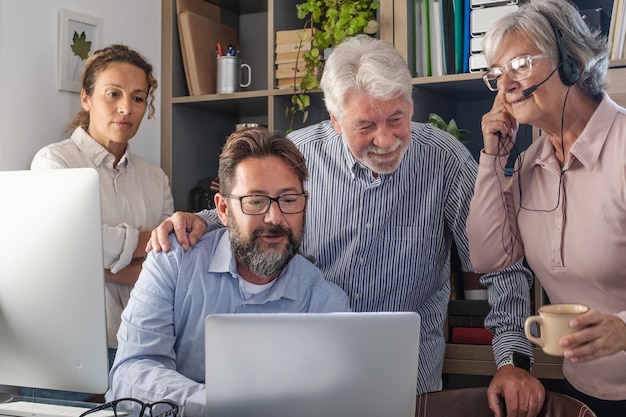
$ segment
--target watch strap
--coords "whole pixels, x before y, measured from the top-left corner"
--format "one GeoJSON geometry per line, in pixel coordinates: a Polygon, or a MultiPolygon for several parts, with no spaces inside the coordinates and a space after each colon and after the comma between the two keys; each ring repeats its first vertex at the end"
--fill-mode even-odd
{"type": "Polygon", "coordinates": [[[532,362],[530,357],[524,354],[514,352],[508,356],[498,365],[498,369],[505,365],[512,365],[516,367],[521,369],[525,369],[526,371],[530,372],[532,367],[532,362]]]}

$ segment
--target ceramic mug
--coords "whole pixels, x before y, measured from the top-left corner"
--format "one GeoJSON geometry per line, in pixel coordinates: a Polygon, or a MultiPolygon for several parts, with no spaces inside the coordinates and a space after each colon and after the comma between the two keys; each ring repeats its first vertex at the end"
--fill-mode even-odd
{"type": "Polygon", "coordinates": [[[528,339],[542,348],[545,353],[554,356],[563,356],[563,350],[559,345],[559,340],[564,336],[574,332],[569,326],[570,320],[580,314],[587,312],[590,308],[584,305],[571,303],[572,304],[556,304],[544,305],[538,309],[540,315],[534,315],[527,318],[525,322],[525,334],[528,339]],[[538,336],[532,333],[532,323],[536,323],[539,332],[538,336]]]}

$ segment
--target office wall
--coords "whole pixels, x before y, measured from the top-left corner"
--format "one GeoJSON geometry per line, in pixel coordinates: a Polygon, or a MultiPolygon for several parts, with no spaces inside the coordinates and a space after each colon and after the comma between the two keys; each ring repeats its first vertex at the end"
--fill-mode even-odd
{"type": "MultiPolygon", "coordinates": [[[[161,79],[161,1],[153,0],[0,0],[0,170],[28,169],[33,155],[43,146],[66,138],[65,129],[68,123],[80,109],[80,94],[57,90],[59,22],[59,10],[63,9],[103,18],[102,46],[112,43],[124,43],[142,53],[152,64],[159,84],[161,79]]],[[[144,119],[138,133],[130,142],[132,151],[160,166],[160,114],[161,100],[160,89],[156,89],[156,119],[144,119]]]]}

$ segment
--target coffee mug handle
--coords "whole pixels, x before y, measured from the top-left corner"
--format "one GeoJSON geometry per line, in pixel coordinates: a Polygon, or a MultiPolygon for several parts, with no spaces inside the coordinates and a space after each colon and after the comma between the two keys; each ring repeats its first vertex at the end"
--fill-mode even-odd
{"type": "Polygon", "coordinates": [[[541,335],[541,330],[542,320],[539,315],[534,315],[528,317],[525,322],[524,329],[526,337],[532,342],[536,344],[541,347],[543,347],[543,341],[538,337],[534,336],[531,332],[531,325],[535,322],[538,326],[541,335]]]}
{"type": "Polygon", "coordinates": [[[242,71],[242,79],[243,77],[243,69],[245,68],[247,71],[247,81],[246,83],[242,83],[241,82],[240,87],[246,87],[250,86],[251,82],[251,67],[247,64],[241,64],[242,71]]]}

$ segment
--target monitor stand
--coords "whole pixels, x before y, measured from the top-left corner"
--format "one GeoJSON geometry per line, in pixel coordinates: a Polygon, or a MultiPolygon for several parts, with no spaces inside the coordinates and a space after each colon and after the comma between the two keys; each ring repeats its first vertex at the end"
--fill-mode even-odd
{"type": "Polygon", "coordinates": [[[12,394],[0,392],[0,403],[7,402],[11,401],[13,398],[12,394]]]}

